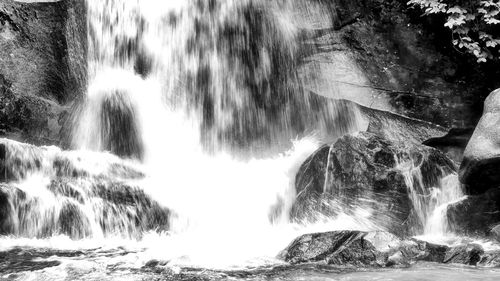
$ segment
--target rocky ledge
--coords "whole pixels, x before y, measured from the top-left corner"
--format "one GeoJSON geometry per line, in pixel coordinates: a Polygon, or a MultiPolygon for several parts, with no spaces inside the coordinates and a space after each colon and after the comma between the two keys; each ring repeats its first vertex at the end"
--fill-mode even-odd
{"type": "Polygon", "coordinates": [[[472,243],[452,247],[444,245],[438,245],[415,239],[404,240],[386,232],[338,231],[321,233],[307,234],[296,239],[284,250],[277,257],[291,264],[318,263],[332,266],[347,267],[396,267],[407,266],[420,261],[490,267],[500,267],[500,251],[486,251],[481,245],[472,243]]]}

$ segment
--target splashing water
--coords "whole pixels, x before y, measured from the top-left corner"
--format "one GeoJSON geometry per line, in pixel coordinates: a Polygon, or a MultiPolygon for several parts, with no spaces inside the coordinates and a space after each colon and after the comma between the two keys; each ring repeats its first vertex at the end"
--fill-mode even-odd
{"type": "Polygon", "coordinates": [[[289,224],[288,214],[295,197],[294,178],[301,163],[319,147],[319,141],[357,130],[361,127],[356,107],[346,111],[332,102],[303,92],[294,69],[300,58],[298,42],[299,32],[289,12],[294,4],[263,1],[240,1],[88,0],[89,16],[89,84],[87,95],[75,114],[72,139],[73,152],[63,152],[55,148],[43,148],[39,152],[24,146],[15,151],[16,143],[5,143],[9,152],[18,151],[5,166],[12,167],[11,184],[4,187],[6,200],[17,210],[11,212],[22,220],[15,223],[14,235],[46,240],[51,245],[62,233],[80,241],[73,242],[78,247],[90,247],[113,240],[147,249],[143,256],[144,262],[155,257],[172,263],[220,267],[270,260],[296,236],[304,232],[338,229],[369,229],[370,223],[346,214],[311,226],[289,224]],[[30,164],[15,169],[17,162],[30,164]]]}

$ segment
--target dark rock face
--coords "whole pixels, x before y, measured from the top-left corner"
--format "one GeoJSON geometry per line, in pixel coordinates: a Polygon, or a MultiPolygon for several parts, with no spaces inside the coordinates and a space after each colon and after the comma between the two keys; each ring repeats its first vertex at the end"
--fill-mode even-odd
{"type": "Polygon", "coordinates": [[[439,245],[413,239],[403,240],[391,234],[383,232],[339,231],[322,233],[306,234],[296,239],[284,250],[277,257],[291,264],[318,263],[339,267],[380,267],[407,266],[418,261],[437,262],[437,263],[494,266],[498,262],[499,252],[485,252],[481,246],[476,244],[467,244],[454,247],[439,245]]]}
{"type": "Polygon", "coordinates": [[[436,149],[412,143],[393,142],[382,138],[371,133],[364,132],[345,136],[338,140],[334,145],[322,147],[309,158],[301,167],[296,178],[297,199],[292,209],[292,217],[300,219],[308,218],[312,212],[319,212],[334,216],[338,211],[328,207],[325,209],[323,202],[327,200],[334,200],[335,204],[345,211],[361,204],[372,211],[372,220],[389,231],[402,234],[415,232],[420,229],[422,221],[414,212],[409,196],[411,191],[421,195],[429,195],[429,188],[437,186],[441,177],[455,171],[455,165],[445,155],[436,149]],[[408,179],[413,180],[413,186],[408,186],[408,179]]]}
{"type": "Polygon", "coordinates": [[[444,26],[445,18],[429,17],[422,17],[420,10],[409,8],[406,0],[375,0],[367,1],[355,0],[351,1],[339,0],[315,0],[310,2],[320,3],[320,12],[327,11],[331,14],[330,21],[323,23],[321,32],[311,32],[314,36],[306,41],[306,45],[312,41],[318,46],[308,58],[306,68],[326,70],[325,74],[315,74],[322,76],[318,86],[311,85],[317,93],[327,96],[349,94],[354,100],[363,95],[370,97],[363,102],[359,99],[357,102],[367,106],[385,109],[381,97],[386,97],[390,106],[398,113],[449,127],[467,128],[474,126],[480,117],[482,104],[485,94],[500,86],[499,80],[500,68],[498,63],[477,64],[474,58],[465,57],[454,49],[449,36],[449,30],[444,26]],[[331,68],[326,64],[335,64],[331,68]],[[346,74],[346,72],[359,74],[346,74]]]}
{"type": "Polygon", "coordinates": [[[451,225],[455,226],[454,231],[458,233],[476,236],[492,236],[491,230],[500,222],[500,188],[493,188],[480,195],[472,195],[461,201],[450,205],[447,211],[447,215],[451,225]]]}
{"type": "Polygon", "coordinates": [[[482,193],[492,187],[500,186],[500,148],[499,144],[500,140],[500,110],[500,89],[491,93],[486,100],[484,104],[484,113],[475,130],[468,144],[464,153],[464,158],[460,168],[460,180],[469,187],[470,192],[474,194],[482,193]]]}
{"type": "Polygon", "coordinates": [[[86,85],[87,68],[86,63],[86,6],[85,1],[73,0],[41,3],[23,3],[12,1],[1,1],[0,6],[0,134],[15,139],[41,144],[59,144],[61,135],[60,131],[64,124],[68,108],[74,100],[83,95],[86,85]]]}
{"type": "Polygon", "coordinates": [[[457,163],[461,163],[463,159],[463,155],[466,147],[475,129],[471,128],[459,129],[453,128],[445,136],[439,137],[434,137],[430,138],[423,142],[423,144],[436,148],[444,152],[452,159],[457,163]]]}
{"type": "Polygon", "coordinates": [[[480,245],[474,244],[467,245],[459,246],[448,249],[444,258],[443,262],[446,263],[461,264],[472,265],[476,266],[481,259],[484,253],[484,249],[480,245]]]}

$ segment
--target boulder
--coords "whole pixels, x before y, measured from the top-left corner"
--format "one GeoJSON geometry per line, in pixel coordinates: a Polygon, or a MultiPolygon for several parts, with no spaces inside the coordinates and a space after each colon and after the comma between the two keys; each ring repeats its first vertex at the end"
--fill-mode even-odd
{"type": "Polygon", "coordinates": [[[337,267],[376,268],[382,267],[405,266],[421,261],[438,263],[489,266],[498,266],[500,255],[499,251],[485,251],[479,244],[465,244],[452,247],[435,244],[415,239],[404,240],[386,232],[377,231],[373,232],[353,231],[334,231],[330,232],[309,234],[303,235],[294,240],[286,249],[279,253],[278,258],[294,265],[307,263],[324,264],[337,267]]]}
{"type": "Polygon", "coordinates": [[[449,205],[447,211],[447,216],[450,223],[453,227],[453,231],[460,234],[475,236],[489,236],[494,235],[491,231],[494,227],[500,223],[500,188],[493,188],[480,195],[471,195],[460,201],[449,205]]]}
{"type": "Polygon", "coordinates": [[[500,88],[490,94],[485,101],[483,114],[468,144],[464,153],[464,157],[460,169],[460,178],[461,182],[467,185],[469,190],[473,194],[481,193],[492,187],[500,186],[500,101],[500,88]]]}
{"type": "Polygon", "coordinates": [[[443,262],[443,263],[460,264],[470,265],[474,266],[477,265],[485,251],[480,245],[476,244],[469,244],[467,245],[462,245],[454,247],[447,249],[443,262]]]}
{"type": "Polygon", "coordinates": [[[334,144],[323,146],[305,161],[297,174],[295,184],[297,195],[292,211],[292,217],[298,220],[311,219],[319,212],[332,217],[340,212],[346,213],[353,212],[359,207],[370,212],[370,220],[383,229],[396,233],[403,234],[416,233],[422,227],[423,217],[412,206],[410,195],[414,194],[422,200],[427,200],[425,195],[429,195],[430,188],[438,186],[441,178],[455,171],[455,164],[438,150],[430,147],[409,142],[404,143],[387,140],[369,132],[363,132],[344,136],[334,144]],[[335,204],[324,203],[331,201],[335,204]]]}
{"type": "Polygon", "coordinates": [[[302,236],[293,241],[287,248],[278,255],[279,258],[292,264],[319,262],[331,265],[357,267],[380,267],[386,265],[392,249],[400,240],[389,233],[377,232],[372,233],[357,231],[336,231],[334,232],[307,234],[302,236]]]}
{"type": "Polygon", "coordinates": [[[65,124],[69,108],[73,102],[84,94],[86,88],[87,66],[86,54],[87,50],[86,11],[85,1],[75,0],[63,0],[59,1],[0,1],[0,135],[19,140],[40,144],[59,144],[62,136],[61,129],[65,124]]]}
{"type": "Polygon", "coordinates": [[[451,128],[446,135],[439,137],[432,137],[423,142],[423,144],[436,148],[442,151],[453,160],[457,163],[461,163],[463,159],[463,155],[466,147],[474,131],[474,128],[451,128]]]}

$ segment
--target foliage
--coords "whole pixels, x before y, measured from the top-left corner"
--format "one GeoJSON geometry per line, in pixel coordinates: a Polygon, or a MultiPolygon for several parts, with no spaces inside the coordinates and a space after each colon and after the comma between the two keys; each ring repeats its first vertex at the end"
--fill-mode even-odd
{"type": "Polygon", "coordinates": [[[409,0],[408,5],[419,7],[424,10],[424,15],[438,14],[445,15],[447,19],[445,24],[452,32],[453,36],[452,43],[457,47],[475,56],[478,62],[485,62],[489,59],[500,59],[500,35],[494,32],[500,30],[500,0],[409,0]]]}

